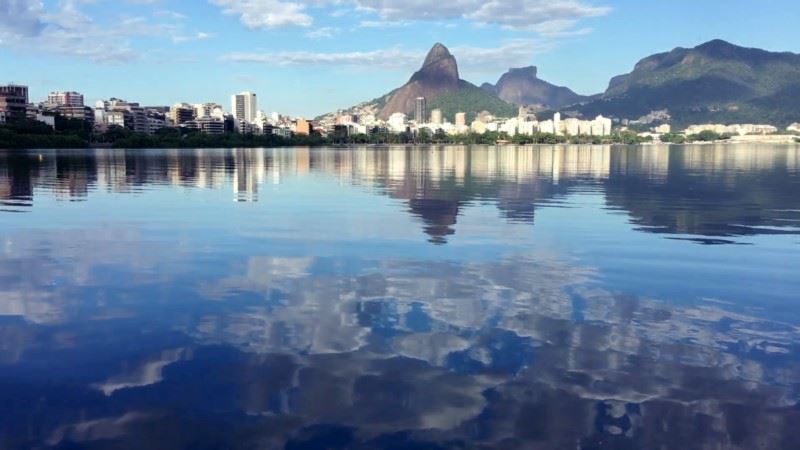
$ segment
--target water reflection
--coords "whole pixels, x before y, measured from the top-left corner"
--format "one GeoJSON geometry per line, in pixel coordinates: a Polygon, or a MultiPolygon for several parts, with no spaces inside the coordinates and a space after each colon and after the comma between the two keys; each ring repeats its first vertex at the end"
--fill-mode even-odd
{"type": "Polygon", "coordinates": [[[319,448],[334,449],[417,448],[797,448],[800,444],[800,317],[782,312],[795,309],[797,251],[782,238],[797,234],[798,150],[793,147],[764,148],[443,148],[390,149],[48,152],[3,153],[0,162],[3,209],[29,213],[0,215],[0,448],[319,448]],[[586,232],[601,226],[615,247],[634,248],[655,259],[654,241],[684,257],[644,267],[610,250],[605,237],[598,245],[586,232]],[[679,239],[761,237],[747,246],[702,247],[679,239]],[[689,265],[698,279],[662,287],[656,281],[689,265]],[[686,301],[675,292],[690,292],[696,285],[705,290],[704,297],[686,301]],[[717,282],[715,266],[734,274],[727,286],[717,282]],[[405,238],[404,229],[421,227],[429,239],[405,238]],[[539,240],[555,216],[557,232],[539,240]],[[748,285],[735,270],[745,260],[748,285]]]}
{"type": "MultiPolygon", "coordinates": [[[[409,213],[419,218],[432,243],[443,244],[456,232],[459,215],[464,205],[491,200],[506,218],[515,221],[533,221],[537,204],[555,202],[573,190],[597,188],[603,190],[609,207],[626,211],[642,231],[723,237],[778,233],[798,234],[800,197],[786,194],[800,189],[799,152],[796,146],[779,147],[727,146],[620,148],[581,146],[549,147],[468,148],[451,146],[381,149],[364,148],[312,151],[308,149],[157,151],[0,152],[0,197],[4,211],[24,212],[31,208],[35,191],[43,189],[62,199],[83,200],[93,191],[129,192],[160,185],[218,189],[231,184],[235,201],[258,202],[259,187],[265,183],[278,184],[291,178],[319,174],[336,177],[340,182],[364,186],[406,201],[409,213]]],[[[700,240],[700,242],[730,242],[726,240],[700,240]]]]}

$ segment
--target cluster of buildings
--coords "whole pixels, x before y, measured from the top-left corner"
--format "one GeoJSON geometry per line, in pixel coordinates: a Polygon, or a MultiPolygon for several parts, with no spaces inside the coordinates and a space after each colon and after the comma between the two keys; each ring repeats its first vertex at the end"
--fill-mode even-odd
{"type": "Polygon", "coordinates": [[[55,115],[85,121],[97,132],[102,133],[115,126],[139,133],[151,135],[166,127],[197,130],[209,134],[235,133],[272,134],[288,137],[296,134],[309,136],[314,130],[313,124],[302,118],[291,118],[275,113],[268,115],[257,108],[257,94],[250,92],[243,92],[232,96],[230,111],[226,111],[223,106],[212,102],[196,104],[178,103],[172,106],[144,106],[139,103],[116,98],[97,101],[93,107],[87,106],[83,95],[76,92],[51,92],[45,101],[35,104],[29,101],[28,87],[20,85],[0,86],[0,125],[18,119],[37,120],[55,128],[55,115]]]}
{"type": "Polygon", "coordinates": [[[762,135],[774,134],[778,132],[778,128],[772,125],[760,124],[735,124],[731,125],[713,124],[690,125],[685,131],[685,135],[690,135],[699,134],[705,131],[710,131],[722,135],[726,134],[731,136],[762,135]]]}
{"type": "Polygon", "coordinates": [[[392,133],[416,132],[424,130],[432,134],[441,133],[452,135],[472,133],[481,134],[489,132],[502,132],[511,137],[518,135],[532,135],[536,133],[545,133],[568,136],[586,135],[591,136],[606,136],[612,133],[612,119],[599,116],[592,120],[584,120],[576,118],[562,118],[561,113],[555,113],[552,119],[538,121],[534,108],[520,107],[517,117],[507,118],[498,118],[486,112],[477,114],[473,120],[469,122],[465,112],[455,113],[452,123],[445,117],[441,109],[432,109],[429,114],[425,97],[418,97],[415,102],[414,114],[412,118],[403,113],[394,113],[385,121],[377,120],[375,115],[369,114],[361,116],[350,114],[339,114],[336,118],[334,127],[339,127],[348,134],[367,134],[376,127],[392,133]]]}
{"type": "MultiPolygon", "coordinates": [[[[231,96],[230,110],[226,110],[222,105],[211,102],[195,104],[177,103],[171,106],[147,106],[117,98],[98,101],[91,107],[86,105],[82,94],[75,92],[51,92],[45,101],[35,104],[29,102],[27,86],[13,85],[0,86],[0,125],[12,120],[23,118],[40,121],[54,128],[56,115],[85,121],[100,134],[115,126],[139,133],[152,135],[164,128],[183,128],[209,134],[237,133],[289,137],[296,135],[309,135],[315,132],[337,136],[366,135],[378,133],[420,133],[456,135],[469,133],[482,134],[489,132],[504,133],[510,137],[543,133],[564,136],[609,136],[615,121],[602,115],[590,120],[563,116],[557,112],[550,119],[538,120],[536,107],[520,107],[516,117],[498,118],[484,111],[469,119],[465,112],[458,112],[449,120],[441,109],[428,110],[427,98],[419,97],[415,100],[413,116],[409,117],[403,113],[394,113],[385,120],[378,118],[375,110],[362,110],[355,114],[341,113],[314,122],[301,118],[293,118],[275,113],[267,114],[258,109],[258,98],[254,92],[242,92],[231,96]]],[[[683,133],[691,135],[707,131],[736,137],[774,135],[779,131],[773,125],[753,124],[703,124],[689,126],[683,133]]],[[[673,132],[667,123],[651,128],[651,133],[641,133],[657,139],[661,135],[673,132]]],[[[800,133],[800,122],[786,128],[789,133],[800,133]]],[[[652,120],[668,117],[664,111],[652,120]]]]}

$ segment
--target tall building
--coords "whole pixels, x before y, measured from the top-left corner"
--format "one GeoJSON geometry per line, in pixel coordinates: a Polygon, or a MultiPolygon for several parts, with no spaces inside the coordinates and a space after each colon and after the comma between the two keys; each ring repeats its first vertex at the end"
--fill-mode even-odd
{"type": "Polygon", "coordinates": [[[82,94],[75,92],[53,92],[48,95],[47,104],[54,107],[60,107],[64,106],[71,107],[84,107],[84,97],[82,94]]]}
{"type": "Polygon", "coordinates": [[[443,123],[443,119],[442,110],[437,108],[431,111],[431,123],[436,125],[440,125],[443,123]]]}
{"type": "Polygon", "coordinates": [[[425,97],[417,97],[415,103],[415,119],[418,124],[427,123],[427,103],[425,97]]]}
{"type": "Polygon", "coordinates": [[[256,94],[251,92],[246,91],[232,96],[231,101],[231,110],[236,120],[251,123],[255,122],[257,111],[257,101],[256,94]]]}
{"type": "Polygon", "coordinates": [[[455,116],[455,125],[458,127],[465,127],[466,125],[466,113],[462,112],[458,112],[455,116]]]}
{"type": "Polygon", "coordinates": [[[24,119],[27,113],[28,95],[28,87],[17,85],[7,85],[5,86],[0,86],[0,112],[4,112],[7,120],[20,119],[24,119]]]}
{"type": "Polygon", "coordinates": [[[560,112],[556,112],[554,115],[553,121],[554,125],[554,134],[559,135],[563,134],[562,133],[562,125],[561,116],[560,112]]]}

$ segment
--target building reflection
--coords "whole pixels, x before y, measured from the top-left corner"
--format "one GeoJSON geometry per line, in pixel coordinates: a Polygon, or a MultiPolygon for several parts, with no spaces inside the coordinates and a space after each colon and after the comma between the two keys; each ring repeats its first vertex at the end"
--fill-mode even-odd
{"type": "Polygon", "coordinates": [[[444,244],[456,231],[464,208],[477,203],[492,202],[509,221],[533,222],[536,208],[575,192],[602,192],[609,208],[625,210],[641,231],[714,237],[741,236],[768,233],[797,233],[799,198],[787,194],[800,188],[800,150],[796,147],[726,146],[647,147],[559,146],[521,147],[469,147],[451,146],[329,149],[137,150],[118,150],[15,152],[0,151],[0,199],[6,210],[27,211],[39,190],[50,191],[59,199],[84,200],[94,191],[125,193],[162,185],[209,189],[231,187],[235,201],[256,202],[262,184],[280,184],[294,178],[318,175],[335,178],[341,184],[356,185],[406,202],[408,213],[418,218],[433,243],[444,244]]]}
{"type": "MultiPolygon", "coordinates": [[[[800,448],[800,333],[796,318],[771,311],[762,296],[739,305],[714,298],[686,300],[628,293],[626,284],[608,286],[591,262],[529,246],[504,248],[499,256],[438,259],[426,254],[350,253],[350,240],[339,241],[331,252],[321,240],[301,249],[303,237],[285,242],[235,234],[213,222],[202,232],[143,227],[138,224],[92,222],[89,228],[18,228],[1,249],[0,276],[0,448],[495,448],[514,449],[559,448],[800,448]]],[[[330,149],[44,152],[0,152],[0,192],[3,211],[35,210],[37,197],[91,201],[96,192],[130,194],[167,187],[218,191],[224,201],[263,201],[267,186],[318,177],[394,200],[419,221],[433,243],[442,244],[458,232],[463,211],[475,204],[494,206],[504,221],[534,223],[536,210],[570,195],[596,195],[605,208],[624,211],[642,231],[720,236],[798,231],[790,215],[798,210],[797,148],[740,150],[736,147],[635,148],[569,147],[330,149]]]]}

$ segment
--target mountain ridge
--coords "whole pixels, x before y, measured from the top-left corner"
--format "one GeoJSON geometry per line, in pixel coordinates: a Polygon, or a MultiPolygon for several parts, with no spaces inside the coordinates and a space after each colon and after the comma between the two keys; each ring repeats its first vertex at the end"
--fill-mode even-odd
{"type": "Polygon", "coordinates": [[[580,95],[566,87],[555,85],[538,78],[538,69],[535,65],[517,68],[511,68],[499,78],[497,84],[484,83],[481,88],[509,103],[519,105],[539,105],[544,109],[549,108],[553,109],[582,102],[589,99],[589,97],[580,95]]]}
{"type": "Polygon", "coordinates": [[[800,98],[787,102],[782,100],[783,95],[796,95],[800,90],[800,55],[789,52],[776,52],[739,46],[720,39],[716,39],[691,48],[677,47],[667,52],[658,53],[639,60],[631,72],[613,77],[600,98],[578,108],[584,115],[603,114],[632,119],[656,110],[668,110],[675,122],[681,124],[704,121],[733,122],[772,121],[779,125],[800,118],[800,98]]]}

